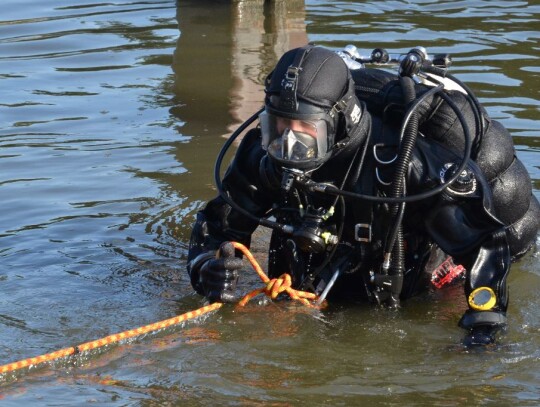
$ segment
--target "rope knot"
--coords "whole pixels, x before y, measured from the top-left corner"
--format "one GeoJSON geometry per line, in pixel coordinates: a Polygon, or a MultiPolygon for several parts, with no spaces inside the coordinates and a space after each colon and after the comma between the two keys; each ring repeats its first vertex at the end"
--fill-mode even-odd
{"type": "Polygon", "coordinates": [[[286,273],[277,278],[271,279],[266,275],[249,250],[242,244],[238,242],[232,242],[235,248],[241,251],[247,258],[261,279],[266,285],[264,288],[260,288],[253,291],[244,296],[238,304],[241,306],[245,306],[251,299],[260,294],[263,293],[274,299],[282,292],[287,292],[292,299],[302,302],[305,305],[311,307],[320,308],[320,306],[311,304],[310,301],[315,301],[318,297],[316,294],[308,292],[292,289],[292,279],[290,275],[286,273]]]}
{"type": "Polygon", "coordinates": [[[272,279],[267,282],[266,287],[264,293],[272,299],[276,299],[278,295],[289,290],[292,285],[292,280],[290,275],[284,272],[280,277],[272,279]]]}

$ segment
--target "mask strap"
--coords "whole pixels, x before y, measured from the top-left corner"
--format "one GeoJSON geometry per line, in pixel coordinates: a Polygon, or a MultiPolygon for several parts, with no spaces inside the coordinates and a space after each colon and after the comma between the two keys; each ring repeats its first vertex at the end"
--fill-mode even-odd
{"type": "Polygon", "coordinates": [[[299,73],[302,69],[301,66],[307,54],[313,49],[314,45],[307,45],[301,49],[303,52],[297,52],[295,58],[290,66],[289,66],[281,83],[281,88],[279,106],[280,110],[291,112],[296,112],[298,108],[297,94],[298,80],[299,73]]]}

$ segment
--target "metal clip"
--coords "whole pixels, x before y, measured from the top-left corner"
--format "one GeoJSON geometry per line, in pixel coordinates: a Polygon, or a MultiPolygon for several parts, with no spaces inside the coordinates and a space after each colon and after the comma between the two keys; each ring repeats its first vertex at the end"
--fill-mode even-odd
{"type": "Polygon", "coordinates": [[[390,160],[386,161],[383,160],[378,157],[377,151],[377,147],[383,147],[387,146],[383,143],[378,143],[373,145],[373,155],[375,159],[379,164],[386,165],[393,163],[397,158],[398,156],[398,154],[394,155],[396,156],[390,160]]]}
{"type": "Polygon", "coordinates": [[[390,186],[392,183],[393,182],[389,182],[383,181],[381,177],[380,178],[379,168],[377,167],[376,166],[375,171],[376,177],[379,183],[383,184],[381,185],[390,186]]]}
{"type": "Polygon", "coordinates": [[[347,101],[344,99],[342,99],[334,104],[331,109],[329,113],[330,117],[334,118],[339,112],[345,112],[347,108],[347,101]]]}
{"type": "Polygon", "coordinates": [[[355,239],[356,241],[365,242],[371,242],[372,236],[372,229],[370,224],[362,223],[360,223],[355,225],[355,239]]]}

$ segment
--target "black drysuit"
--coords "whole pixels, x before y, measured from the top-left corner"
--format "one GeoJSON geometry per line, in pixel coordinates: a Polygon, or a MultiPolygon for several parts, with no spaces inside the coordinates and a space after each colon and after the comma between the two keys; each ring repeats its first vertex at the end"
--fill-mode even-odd
{"type": "MultiPolygon", "coordinates": [[[[470,122],[474,146],[466,175],[440,194],[406,205],[402,223],[404,242],[405,270],[401,298],[410,297],[430,284],[432,269],[448,254],[455,263],[465,266],[465,296],[478,287],[490,287],[496,295],[496,305],[488,311],[467,310],[459,324],[466,329],[481,326],[504,326],[508,300],[506,281],[512,259],[526,252],[534,242],[539,227],[540,205],[532,194],[530,179],[522,163],[516,158],[510,135],[498,121],[490,120],[481,108],[483,132],[472,111],[474,107],[461,91],[448,91],[470,122]]],[[[382,262],[382,251],[389,227],[390,205],[308,191],[301,187],[285,190],[281,187],[284,172],[274,164],[262,148],[260,130],[255,128],[245,135],[223,180],[223,188],[238,205],[258,217],[272,215],[277,221],[299,228],[314,221],[306,213],[319,214],[335,204],[335,212],[316,225],[339,237],[339,243],[314,254],[302,241],[277,230],[273,231],[270,246],[268,272],[271,278],[286,272],[292,275],[294,287],[321,293],[336,269],[340,268],[340,275],[329,294],[329,299],[374,299],[373,293],[378,289],[372,284],[372,275],[378,271],[382,262]]],[[[392,159],[399,147],[399,127],[405,110],[398,81],[394,75],[378,70],[365,69],[354,74],[357,96],[362,102],[362,118],[354,135],[346,140],[334,156],[310,175],[314,182],[335,184],[345,190],[361,194],[386,196],[393,173],[392,159]]],[[[463,130],[453,111],[439,97],[431,97],[419,107],[420,129],[405,182],[407,195],[420,194],[438,186],[461,161],[464,144],[463,130]]],[[[257,223],[233,209],[218,195],[199,212],[192,233],[188,260],[211,258],[223,241],[238,241],[248,246],[257,223]]],[[[188,266],[192,284],[200,294],[204,293],[199,281],[200,260],[188,266]]],[[[418,84],[415,90],[419,96],[430,87],[418,84]]]]}

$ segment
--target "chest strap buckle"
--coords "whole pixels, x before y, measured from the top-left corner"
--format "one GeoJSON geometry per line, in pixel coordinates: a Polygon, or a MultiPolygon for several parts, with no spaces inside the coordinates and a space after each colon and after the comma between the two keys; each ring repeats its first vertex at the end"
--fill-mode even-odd
{"type": "Polygon", "coordinates": [[[355,231],[354,235],[356,241],[369,243],[372,239],[372,229],[370,224],[364,223],[359,223],[355,225],[355,231]]]}

